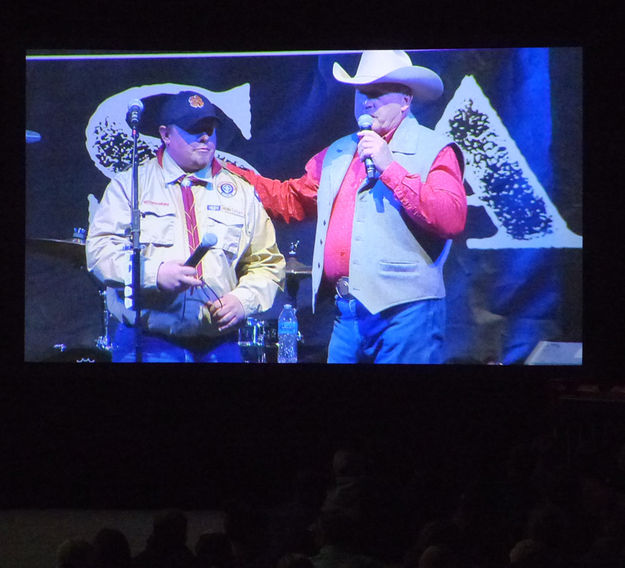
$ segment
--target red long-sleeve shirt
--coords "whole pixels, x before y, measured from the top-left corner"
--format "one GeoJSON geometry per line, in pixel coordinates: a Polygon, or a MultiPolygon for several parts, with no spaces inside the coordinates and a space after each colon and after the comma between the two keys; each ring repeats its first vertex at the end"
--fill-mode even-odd
{"type": "MultiPolygon", "coordinates": [[[[380,180],[394,192],[410,218],[420,226],[443,238],[453,237],[463,230],[466,222],[467,204],[460,166],[453,149],[447,145],[437,156],[424,182],[419,174],[411,174],[397,162],[393,162],[380,176],[380,180]]],[[[243,176],[254,185],[265,208],[272,217],[281,217],[288,222],[292,219],[301,220],[315,214],[317,195],[326,148],[311,158],[305,166],[305,174],[299,178],[282,181],[266,178],[228,163],[227,167],[243,176]]],[[[351,233],[356,191],[366,176],[364,165],[356,152],[341,185],[333,207],[326,238],[324,265],[324,274],[328,280],[334,281],[339,277],[348,274],[351,233]]]]}

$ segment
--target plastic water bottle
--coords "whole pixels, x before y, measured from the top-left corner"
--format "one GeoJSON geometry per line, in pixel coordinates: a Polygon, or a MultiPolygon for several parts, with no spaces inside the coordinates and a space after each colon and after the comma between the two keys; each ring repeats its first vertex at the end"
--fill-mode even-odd
{"type": "Polygon", "coordinates": [[[298,323],[295,308],[290,304],[285,304],[280,314],[278,321],[278,363],[297,363],[297,349],[298,323]]]}

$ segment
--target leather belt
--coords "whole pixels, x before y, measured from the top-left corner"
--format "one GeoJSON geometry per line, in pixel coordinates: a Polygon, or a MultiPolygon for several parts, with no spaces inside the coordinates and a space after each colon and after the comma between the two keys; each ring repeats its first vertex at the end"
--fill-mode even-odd
{"type": "Polygon", "coordinates": [[[350,299],[354,297],[349,293],[349,277],[340,277],[336,283],[336,291],[338,296],[345,299],[350,299]]]}

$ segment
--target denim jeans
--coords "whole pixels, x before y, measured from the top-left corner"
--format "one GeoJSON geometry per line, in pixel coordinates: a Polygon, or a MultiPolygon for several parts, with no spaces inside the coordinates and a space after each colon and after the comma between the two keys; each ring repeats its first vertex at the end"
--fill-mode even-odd
{"type": "MultiPolygon", "coordinates": [[[[208,340],[202,347],[196,339],[186,342],[181,341],[175,342],[162,336],[153,335],[143,332],[141,350],[142,362],[151,363],[164,363],[168,362],[181,363],[238,363],[243,361],[236,333],[208,340]]],[[[112,361],[124,363],[136,362],[135,329],[120,323],[115,334],[113,345],[112,361]]]]}
{"type": "Polygon", "coordinates": [[[356,298],[342,298],[337,296],[336,301],[337,312],[328,351],[328,363],[370,363],[393,364],[442,364],[442,350],[444,335],[446,312],[444,299],[431,299],[412,302],[392,307],[372,315],[356,298]]]}

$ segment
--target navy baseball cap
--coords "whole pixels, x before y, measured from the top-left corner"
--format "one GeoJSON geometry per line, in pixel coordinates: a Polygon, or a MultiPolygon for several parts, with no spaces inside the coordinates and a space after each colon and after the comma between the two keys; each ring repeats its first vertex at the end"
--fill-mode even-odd
{"type": "Polygon", "coordinates": [[[154,137],[160,137],[159,126],[173,124],[191,133],[198,133],[212,128],[219,121],[217,109],[204,95],[193,91],[183,91],[176,94],[163,94],[155,95],[142,99],[145,108],[138,126],[139,132],[154,137]]]}

